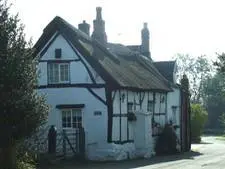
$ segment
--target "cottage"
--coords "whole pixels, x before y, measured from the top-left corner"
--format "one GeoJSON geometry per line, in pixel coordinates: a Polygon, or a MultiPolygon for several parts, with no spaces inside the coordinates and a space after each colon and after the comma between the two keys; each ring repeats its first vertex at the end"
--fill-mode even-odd
{"type": "Polygon", "coordinates": [[[85,22],[79,24],[79,29],[77,29],[63,19],[57,16],[47,25],[37,43],[35,44],[36,54],[39,58],[39,84],[38,88],[39,92],[45,94],[48,104],[52,107],[48,117],[48,125],[55,125],[58,130],[64,129],[68,132],[74,131],[78,128],[83,127],[85,132],[85,149],[86,157],[93,160],[115,160],[139,157],[150,157],[154,152],[155,140],[161,131],[160,129],[167,123],[171,122],[177,126],[177,135],[181,143],[181,151],[188,141],[188,119],[187,112],[184,106],[183,92],[179,86],[175,84],[175,74],[176,66],[175,62],[152,62],[151,55],[149,49],[149,33],[146,22],[142,31],[142,44],[139,46],[125,46],[121,44],[108,43],[105,28],[105,23],[102,18],[101,9],[98,6],[96,19],[94,21],[94,30],[92,36],[90,37],[89,29],[90,25],[85,22]]]}

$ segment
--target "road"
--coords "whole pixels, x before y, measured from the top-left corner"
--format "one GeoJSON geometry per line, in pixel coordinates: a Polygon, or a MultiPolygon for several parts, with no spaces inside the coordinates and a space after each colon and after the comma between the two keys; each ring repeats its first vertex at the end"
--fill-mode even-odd
{"type": "Polygon", "coordinates": [[[150,159],[133,160],[120,162],[97,163],[89,163],[80,165],[76,164],[66,163],[51,167],[47,169],[78,169],[76,168],[83,169],[225,169],[225,141],[217,140],[216,137],[202,137],[203,143],[199,144],[192,144],[192,151],[190,152],[168,156],[154,157],[150,159]]]}

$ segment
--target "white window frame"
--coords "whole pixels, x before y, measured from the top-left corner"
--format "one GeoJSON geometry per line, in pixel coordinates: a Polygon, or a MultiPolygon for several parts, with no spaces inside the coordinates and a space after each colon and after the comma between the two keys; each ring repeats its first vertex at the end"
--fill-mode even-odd
{"type": "MultiPolygon", "coordinates": [[[[79,111],[81,118],[81,127],[83,127],[83,114],[82,109],[78,108],[74,108],[70,109],[61,109],[61,123],[62,129],[78,129],[78,126],[74,127],[73,126],[73,111],[79,111]],[[70,112],[70,127],[64,127],[63,124],[63,112],[65,112],[66,111],[70,112]]],[[[78,115],[77,117],[79,117],[78,115]]]]}
{"type": "Polygon", "coordinates": [[[47,76],[48,80],[48,84],[53,84],[66,83],[70,83],[70,65],[71,64],[67,63],[64,62],[60,63],[55,62],[57,63],[54,62],[50,62],[52,63],[48,63],[47,74],[48,78],[47,76]],[[59,78],[58,82],[51,82],[50,79],[50,64],[57,65],[58,67],[58,80],[59,78]],[[61,80],[61,65],[68,65],[68,80],[64,81],[61,80]]]}

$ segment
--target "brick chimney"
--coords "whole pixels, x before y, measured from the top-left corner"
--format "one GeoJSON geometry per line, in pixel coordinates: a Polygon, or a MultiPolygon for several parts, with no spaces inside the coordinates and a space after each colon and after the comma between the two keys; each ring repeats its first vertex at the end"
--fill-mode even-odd
{"type": "Polygon", "coordinates": [[[149,32],[148,27],[146,22],[145,21],[144,26],[141,32],[141,37],[142,41],[141,46],[141,53],[145,56],[151,58],[150,48],[149,45],[150,47],[149,38],[150,40],[149,36],[149,32]]]}
{"type": "Polygon", "coordinates": [[[82,24],[81,22],[78,26],[79,30],[80,30],[85,33],[89,36],[90,36],[90,25],[87,23],[86,22],[84,19],[82,24]]]}
{"type": "Polygon", "coordinates": [[[97,41],[101,43],[101,44],[106,46],[107,42],[107,36],[105,30],[105,22],[102,18],[102,9],[101,7],[97,7],[96,10],[96,18],[93,22],[94,28],[92,35],[92,38],[96,39],[97,41]]]}

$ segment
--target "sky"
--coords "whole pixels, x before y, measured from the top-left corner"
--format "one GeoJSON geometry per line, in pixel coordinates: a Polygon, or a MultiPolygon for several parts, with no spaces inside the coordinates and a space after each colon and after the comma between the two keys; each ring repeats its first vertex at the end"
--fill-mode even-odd
{"type": "Polygon", "coordinates": [[[28,39],[32,38],[34,43],[37,41],[46,25],[56,16],[60,16],[76,27],[84,20],[90,24],[91,24],[91,33],[93,26],[93,20],[96,16],[96,7],[98,6],[102,7],[102,16],[105,21],[106,32],[109,42],[121,43],[127,45],[139,45],[141,42],[141,31],[144,22],[148,22],[148,27],[150,31],[150,48],[153,60],[159,61],[166,60],[170,60],[178,53],[185,54],[189,54],[194,57],[205,55],[209,58],[214,60],[216,57],[216,52],[218,53],[225,52],[225,1],[223,0],[62,0],[8,0],[13,4],[10,11],[14,14],[18,13],[22,23],[25,24],[25,32],[28,39]]]}

